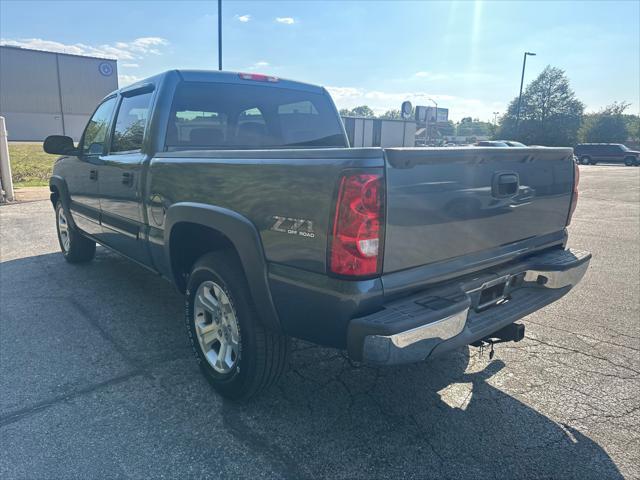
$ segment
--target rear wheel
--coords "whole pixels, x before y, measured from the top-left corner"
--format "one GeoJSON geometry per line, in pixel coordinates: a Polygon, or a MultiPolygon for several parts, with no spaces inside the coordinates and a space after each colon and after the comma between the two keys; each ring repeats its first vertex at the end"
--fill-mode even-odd
{"type": "Polygon", "coordinates": [[[280,378],[288,363],[289,349],[289,339],[281,333],[267,329],[260,322],[241,268],[231,252],[208,253],[197,261],[190,274],[186,295],[186,325],[195,355],[206,378],[221,395],[233,399],[248,399],[275,383],[280,378]]]}
{"type": "Polygon", "coordinates": [[[588,165],[590,162],[590,158],[586,156],[582,156],[584,157],[580,157],[580,163],[583,165],[588,165]]]}
{"type": "Polygon", "coordinates": [[[70,223],[64,208],[61,202],[57,201],[55,209],[56,215],[56,224],[59,243],[65,259],[71,263],[81,263],[90,261],[94,258],[96,249],[96,243],[85,237],[74,228],[70,223]]]}

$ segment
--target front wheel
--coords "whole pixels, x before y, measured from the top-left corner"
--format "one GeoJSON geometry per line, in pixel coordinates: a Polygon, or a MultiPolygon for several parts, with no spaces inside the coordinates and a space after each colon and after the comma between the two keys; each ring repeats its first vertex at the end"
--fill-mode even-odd
{"type": "Polygon", "coordinates": [[[624,162],[626,166],[634,166],[636,163],[636,159],[632,157],[627,157],[624,162]]]}
{"type": "Polygon", "coordinates": [[[590,162],[590,158],[585,156],[580,158],[580,163],[583,165],[588,165],[590,162]]]}
{"type": "Polygon", "coordinates": [[[289,339],[281,333],[267,329],[259,321],[241,266],[230,251],[208,253],[197,261],[190,274],[186,294],[186,312],[185,321],[192,346],[203,373],[215,389],[225,397],[238,400],[248,399],[275,383],[283,373],[288,363],[289,351],[289,339]]]}
{"type": "Polygon", "coordinates": [[[70,223],[64,208],[61,202],[57,201],[55,206],[57,231],[60,247],[66,261],[73,263],[81,263],[90,261],[94,258],[96,250],[96,243],[80,234],[70,223]]]}

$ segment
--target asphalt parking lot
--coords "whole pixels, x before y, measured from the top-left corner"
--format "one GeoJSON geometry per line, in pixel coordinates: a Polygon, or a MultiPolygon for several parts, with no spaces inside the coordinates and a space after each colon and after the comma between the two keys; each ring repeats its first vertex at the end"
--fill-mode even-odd
{"type": "Polygon", "coordinates": [[[582,284],[557,303],[526,318],[527,338],[518,344],[497,345],[493,361],[474,348],[464,349],[439,360],[395,368],[373,368],[350,364],[339,352],[296,341],[290,370],[277,387],[251,403],[238,405],[220,399],[203,379],[192,356],[182,324],[182,299],[167,282],[101,248],[94,262],[81,266],[68,265],[58,252],[53,213],[49,202],[37,201],[0,207],[0,470],[1,478],[376,478],[639,478],[640,462],[640,168],[597,165],[581,167],[580,201],[571,230],[570,246],[593,251],[594,257],[582,284]]]}

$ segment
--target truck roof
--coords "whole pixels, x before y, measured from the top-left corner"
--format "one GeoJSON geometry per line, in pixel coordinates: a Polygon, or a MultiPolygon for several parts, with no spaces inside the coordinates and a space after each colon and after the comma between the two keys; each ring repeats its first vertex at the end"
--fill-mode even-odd
{"type": "Polygon", "coordinates": [[[208,70],[189,70],[177,69],[175,70],[169,70],[153,76],[145,78],[110,93],[107,97],[117,92],[132,89],[145,84],[160,82],[164,76],[173,73],[177,73],[184,81],[191,82],[216,82],[230,84],[244,85],[253,83],[261,85],[267,85],[271,87],[293,89],[303,91],[307,91],[311,93],[322,94],[326,92],[323,87],[306,83],[284,79],[269,75],[265,75],[278,81],[260,81],[241,78],[240,74],[251,75],[259,75],[254,72],[239,72],[208,70]]]}

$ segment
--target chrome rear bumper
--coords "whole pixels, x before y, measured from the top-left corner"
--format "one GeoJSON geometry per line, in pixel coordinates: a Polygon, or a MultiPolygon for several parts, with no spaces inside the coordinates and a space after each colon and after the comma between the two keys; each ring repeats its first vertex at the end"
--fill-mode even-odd
{"type": "Polygon", "coordinates": [[[591,253],[573,250],[555,250],[500,269],[495,269],[469,279],[464,279],[390,303],[382,311],[352,320],[349,326],[348,341],[350,357],[374,364],[395,364],[415,362],[476,341],[560,298],[581,280],[589,265],[591,253]]]}

